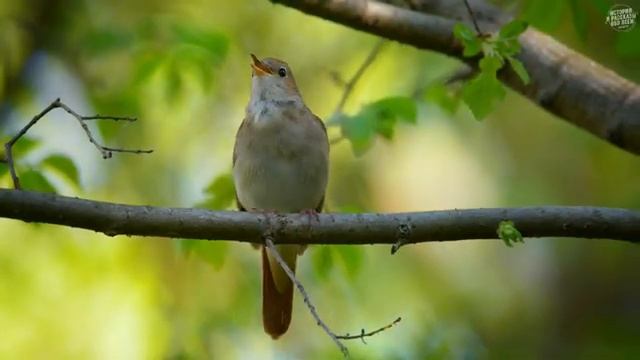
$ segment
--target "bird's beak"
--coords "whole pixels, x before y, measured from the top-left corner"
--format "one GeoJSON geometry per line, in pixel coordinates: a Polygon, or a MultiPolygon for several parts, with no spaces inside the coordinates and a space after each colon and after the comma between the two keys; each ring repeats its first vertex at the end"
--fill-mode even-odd
{"type": "Polygon", "coordinates": [[[271,75],[273,74],[271,70],[263,63],[253,54],[250,54],[251,58],[252,58],[253,62],[251,66],[254,72],[257,76],[271,75]]]}

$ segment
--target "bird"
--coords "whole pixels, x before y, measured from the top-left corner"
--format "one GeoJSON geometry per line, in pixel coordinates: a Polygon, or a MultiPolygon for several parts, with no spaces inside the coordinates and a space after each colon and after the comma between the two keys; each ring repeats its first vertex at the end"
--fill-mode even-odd
{"type": "MultiPolygon", "coordinates": [[[[323,207],[329,172],[329,144],[325,124],[306,105],[299,91],[291,69],[286,62],[273,58],[259,59],[251,53],[251,93],[245,116],[237,132],[233,154],[233,175],[237,203],[239,211],[254,211],[288,213],[298,212],[317,215],[323,207]]],[[[287,331],[291,322],[294,283],[263,245],[261,249],[262,267],[262,317],[264,330],[275,340],[287,331]]],[[[303,253],[305,246],[293,244],[275,245],[278,252],[291,270],[295,272],[297,257],[303,253]]]]}

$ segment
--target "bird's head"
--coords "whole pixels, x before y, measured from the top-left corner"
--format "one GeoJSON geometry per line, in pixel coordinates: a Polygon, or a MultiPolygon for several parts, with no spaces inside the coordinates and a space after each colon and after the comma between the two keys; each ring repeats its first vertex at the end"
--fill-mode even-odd
{"type": "Polygon", "coordinates": [[[252,60],[251,66],[252,70],[252,99],[261,101],[268,100],[286,101],[289,100],[302,100],[291,70],[286,62],[273,58],[258,59],[254,54],[251,54],[252,60]]]}

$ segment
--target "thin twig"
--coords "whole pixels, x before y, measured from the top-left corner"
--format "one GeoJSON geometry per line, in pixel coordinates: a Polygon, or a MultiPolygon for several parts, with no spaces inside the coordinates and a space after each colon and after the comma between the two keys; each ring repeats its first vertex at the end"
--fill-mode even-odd
{"type": "Polygon", "coordinates": [[[272,240],[271,235],[264,235],[265,245],[271,254],[286,273],[290,279],[296,286],[298,290],[303,297],[305,303],[316,322],[334,342],[339,348],[345,357],[348,358],[349,354],[347,347],[340,341],[338,336],[333,332],[319,316],[315,307],[311,301],[304,287],[297,279],[294,274],[277,250],[272,240]]]}
{"type": "Polygon", "coordinates": [[[93,120],[105,120],[122,121],[126,121],[133,122],[137,121],[137,117],[119,116],[113,116],[95,115],[93,116],[83,116],[82,119],[86,121],[93,120]]]}
{"type": "Polygon", "coordinates": [[[392,322],[378,329],[373,331],[367,332],[363,329],[361,329],[361,333],[358,335],[351,335],[348,333],[345,335],[335,336],[339,339],[346,340],[361,339],[363,343],[367,344],[363,338],[368,337],[375,335],[379,333],[387,330],[399,323],[402,320],[400,316],[392,322]]]}
{"type": "Polygon", "coordinates": [[[367,68],[371,65],[381,51],[383,46],[387,41],[381,38],[374,46],[371,50],[366,58],[351,79],[345,84],[344,89],[342,96],[333,113],[335,115],[339,114],[343,109],[356,84],[364,73],[367,68]]]}
{"type": "Polygon", "coordinates": [[[473,12],[469,3],[468,0],[463,0],[476,31],[478,35],[482,36],[484,34],[480,29],[477,22],[475,15],[473,12]]]}
{"type": "Polygon", "coordinates": [[[113,152],[130,153],[134,153],[138,154],[145,153],[150,153],[154,150],[124,149],[118,148],[106,147],[98,143],[92,134],[85,122],[91,120],[101,120],[128,121],[132,122],[138,119],[130,117],[96,115],[92,116],[82,116],[63,103],[58,98],[37,115],[11,139],[4,145],[6,157],[5,161],[9,169],[13,183],[15,189],[20,189],[19,179],[15,169],[12,151],[12,147],[21,137],[25,135],[27,131],[49,112],[54,109],[61,108],[78,120],[79,123],[92,144],[101,152],[103,159],[111,158],[113,152]]]}

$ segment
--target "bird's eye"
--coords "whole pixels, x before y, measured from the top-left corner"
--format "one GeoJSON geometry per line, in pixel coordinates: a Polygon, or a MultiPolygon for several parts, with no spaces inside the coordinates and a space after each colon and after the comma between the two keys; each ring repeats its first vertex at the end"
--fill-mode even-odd
{"type": "Polygon", "coordinates": [[[285,77],[286,75],[286,69],[283,67],[281,67],[278,72],[279,76],[281,77],[285,77]]]}

